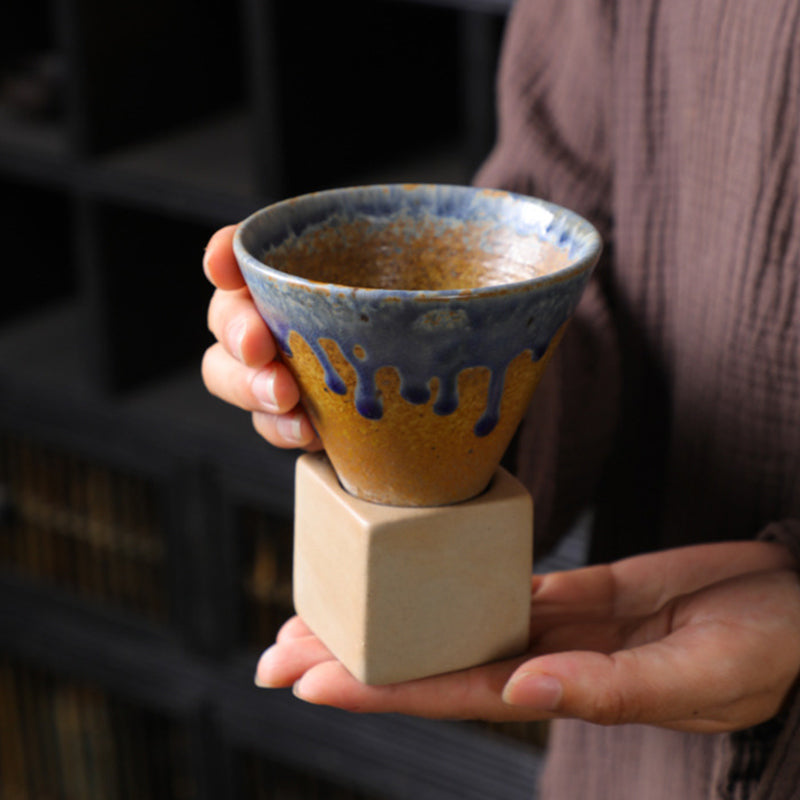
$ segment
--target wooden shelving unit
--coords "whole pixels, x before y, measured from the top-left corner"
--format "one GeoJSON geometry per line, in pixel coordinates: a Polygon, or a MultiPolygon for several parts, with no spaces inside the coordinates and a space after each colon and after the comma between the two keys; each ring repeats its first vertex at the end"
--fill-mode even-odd
{"type": "Polygon", "coordinates": [[[255,658],[289,610],[293,454],[272,449],[255,435],[246,416],[206,395],[199,378],[199,359],[209,340],[204,317],[210,291],[199,270],[202,251],[212,230],[281,197],[328,186],[388,180],[465,182],[492,142],[493,74],[507,2],[500,0],[350,0],[340,3],[291,3],[274,0],[150,0],[105,4],[90,0],[30,0],[0,10],[0,232],[4,246],[4,291],[0,292],[0,692],[0,795],[16,798],[364,798],[529,798],[538,763],[535,747],[481,726],[428,722],[389,716],[360,717],[304,705],[285,692],[260,692],[251,685],[255,658]]]}

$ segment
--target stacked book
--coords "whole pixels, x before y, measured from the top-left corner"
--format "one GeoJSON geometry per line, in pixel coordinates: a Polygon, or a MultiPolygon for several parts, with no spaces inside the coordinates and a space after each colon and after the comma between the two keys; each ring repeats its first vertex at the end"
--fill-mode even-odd
{"type": "Polygon", "coordinates": [[[162,620],[166,613],[165,565],[166,561],[163,516],[155,489],[146,479],[114,470],[75,455],[45,448],[25,438],[0,437],[0,484],[3,488],[3,512],[0,521],[0,566],[79,594],[90,600],[121,607],[153,620],[162,620]]]}
{"type": "Polygon", "coordinates": [[[88,684],[68,680],[0,659],[0,794],[4,800],[190,800],[198,795],[189,766],[188,735],[180,726],[168,719],[125,703],[88,684]]]}

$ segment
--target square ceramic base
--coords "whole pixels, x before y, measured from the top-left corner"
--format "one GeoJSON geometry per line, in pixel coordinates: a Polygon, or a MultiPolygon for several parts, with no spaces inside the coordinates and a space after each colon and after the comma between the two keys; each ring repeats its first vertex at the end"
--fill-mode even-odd
{"type": "Polygon", "coordinates": [[[357,499],[342,489],[325,455],[302,455],[297,463],[294,568],[294,600],[297,613],[356,678],[373,685],[404,681],[464,668],[519,654],[527,647],[529,634],[533,523],[531,498],[523,486],[505,470],[499,469],[488,488],[480,497],[455,505],[431,508],[402,508],[376,504],[357,499]]]}

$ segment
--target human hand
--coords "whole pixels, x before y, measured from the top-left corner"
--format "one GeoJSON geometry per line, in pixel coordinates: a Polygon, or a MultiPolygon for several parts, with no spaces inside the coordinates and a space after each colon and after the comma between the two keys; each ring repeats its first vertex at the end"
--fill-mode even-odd
{"type": "Polygon", "coordinates": [[[267,326],[257,311],[238,266],[232,247],[236,226],[227,226],[216,232],[209,241],[203,262],[205,274],[216,288],[208,308],[208,326],[217,340],[205,353],[202,364],[202,376],[208,391],[226,401],[252,413],[253,424],[258,433],[276,447],[320,450],[322,445],[311,423],[299,403],[300,395],[296,382],[285,365],[280,361],[276,344],[267,326]]]}
{"type": "Polygon", "coordinates": [[[366,686],[355,680],[296,616],[284,625],[275,644],[261,656],[256,675],[258,686],[291,687],[302,700],[362,712],[395,712],[434,718],[506,721],[574,717],[601,724],[644,723],[685,731],[724,733],[763,722],[779,711],[800,671],[800,582],[792,556],[780,545],[762,542],[737,542],[694,546],[629,558],[612,564],[533,577],[530,652],[518,658],[406,683],[379,687],[366,686]]]}

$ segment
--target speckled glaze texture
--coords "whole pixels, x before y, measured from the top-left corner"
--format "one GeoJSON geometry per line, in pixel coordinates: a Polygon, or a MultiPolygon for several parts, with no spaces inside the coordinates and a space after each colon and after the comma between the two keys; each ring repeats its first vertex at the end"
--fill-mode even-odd
{"type": "Polygon", "coordinates": [[[530,197],[467,187],[428,185],[382,185],[325,191],[281,202],[256,212],[241,225],[234,242],[236,255],[257,307],[277,339],[286,362],[299,382],[303,401],[345,489],[364,500],[403,506],[445,505],[471,498],[485,489],[523,415],[544,368],[574,310],[599,255],[600,239],[593,227],[569,211],[530,197]]]}

